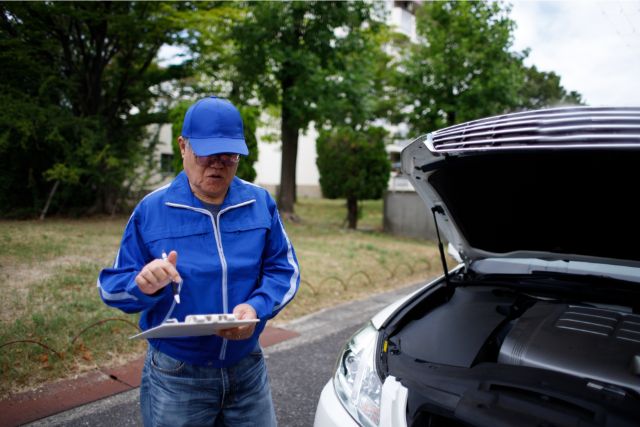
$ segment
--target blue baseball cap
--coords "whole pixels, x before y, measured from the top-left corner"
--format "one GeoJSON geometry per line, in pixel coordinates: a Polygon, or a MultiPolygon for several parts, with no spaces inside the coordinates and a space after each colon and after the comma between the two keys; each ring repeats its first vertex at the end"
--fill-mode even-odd
{"type": "Polygon", "coordinates": [[[242,118],[237,108],[228,100],[212,96],[198,101],[187,110],[183,121],[182,136],[188,139],[194,153],[199,156],[207,156],[222,153],[235,153],[243,155],[248,155],[248,149],[244,137],[242,118]]]}

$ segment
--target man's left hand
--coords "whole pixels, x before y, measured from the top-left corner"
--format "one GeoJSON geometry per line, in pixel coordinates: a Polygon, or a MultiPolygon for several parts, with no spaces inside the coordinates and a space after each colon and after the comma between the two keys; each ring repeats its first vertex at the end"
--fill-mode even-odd
{"type": "MultiPolygon", "coordinates": [[[[254,322],[250,324],[222,330],[218,333],[222,337],[231,340],[244,340],[250,338],[254,333],[256,325],[254,322]]],[[[233,309],[233,313],[236,318],[240,320],[247,319],[257,319],[257,314],[254,308],[248,304],[244,303],[238,305],[233,309]]]]}

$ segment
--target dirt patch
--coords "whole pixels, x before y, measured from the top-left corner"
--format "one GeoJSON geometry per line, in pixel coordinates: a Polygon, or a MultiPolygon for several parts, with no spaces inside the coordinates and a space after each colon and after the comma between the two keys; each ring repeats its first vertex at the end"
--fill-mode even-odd
{"type": "Polygon", "coordinates": [[[63,256],[41,262],[23,263],[19,265],[11,265],[11,263],[3,262],[0,268],[0,280],[1,288],[7,297],[0,301],[0,322],[12,321],[19,316],[21,311],[25,306],[29,291],[33,285],[44,282],[56,274],[68,267],[84,264],[109,265],[109,260],[98,260],[94,258],[86,256],[63,256]]]}

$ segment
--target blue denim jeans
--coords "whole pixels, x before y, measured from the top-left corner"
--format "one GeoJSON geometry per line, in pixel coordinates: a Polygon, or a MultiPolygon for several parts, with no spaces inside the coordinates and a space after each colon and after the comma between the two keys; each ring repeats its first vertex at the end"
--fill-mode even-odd
{"type": "Polygon", "coordinates": [[[141,409],[144,427],[212,426],[275,427],[276,421],[264,358],[261,352],[252,353],[230,368],[216,368],[192,365],[174,359],[150,346],[143,369],[140,391],[141,409]]]}

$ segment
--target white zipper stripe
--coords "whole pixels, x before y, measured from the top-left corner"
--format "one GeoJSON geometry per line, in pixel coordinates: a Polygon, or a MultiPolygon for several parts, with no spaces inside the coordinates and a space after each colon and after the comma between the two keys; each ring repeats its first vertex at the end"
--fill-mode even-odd
{"type": "Polygon", "coordinates": [[[290,287],[283,299],[281,303],[274,307],[274,311],[276,311],[283,307],[292,299],[295,294],[297,288],[297,284],[299,275],[299,269],[297,264],[294,259],[293,254],[292,246],[282,223],[282,222],[280,217],[278,213],[278,221],[287,244],[287,259],[289,263],[292,267],[294,271],[290,278],[290,287]]]}
{"type": "Polygon", "coordinates": [[[101,285],[101,284],[98,278],[97,286],[98,286],[102,296],[105,300],[112,301],[120,301],[127,300],[138,301],[137,297],[125,291],[120,292],[116,293],[110,293],[104,290],[101,285]]]}
{"type": "MultiPolygon", "coordinates": [[[[226,259],[223,250],[219,223],[220,217],[223,213],[233,209],[254,203],[257,200],[253,199],[242,203],[228,207],[219,211],[216,220],[216,226],[215,231],[216,235],[216,239],[218,246],[218,250],[221,255],[221,261],[224,273],[222,282],[223,302],[223,306],[225,314],[229,311],[228,302],[228,280],[226,259]]],[[[228,340],[224,338],[219,356],[220,360],[224,360],[226,356],[226,351],[228,340]]]]}

